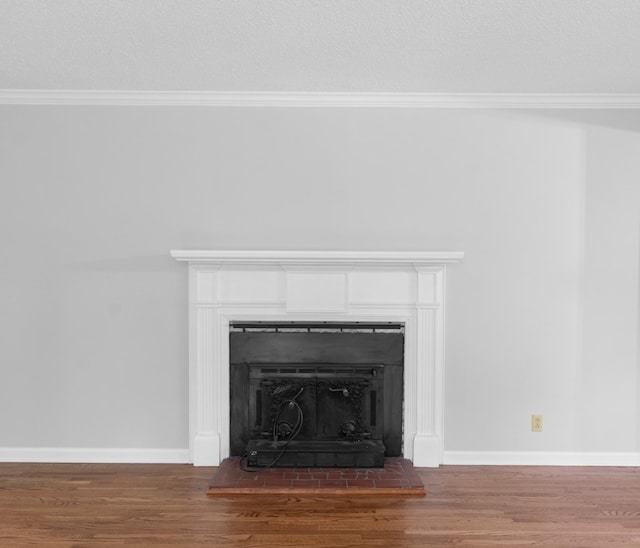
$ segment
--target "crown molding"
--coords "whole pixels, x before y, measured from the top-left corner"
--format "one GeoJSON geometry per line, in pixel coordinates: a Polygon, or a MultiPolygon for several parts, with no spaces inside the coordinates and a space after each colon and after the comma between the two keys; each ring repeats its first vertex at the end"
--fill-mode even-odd
{"type": "Polygon", "coordinates": [[[382,108],[465,108],[480,109],[485,108],[502,109],[640,109],[640,94],[599,94],[493,93],[349,93],[327,92],[230,92],[208,91],[161,91],[75,90],[0,89],[0,105],[100,106],[197,106],[220,107],[359,107],[382,108]]]}

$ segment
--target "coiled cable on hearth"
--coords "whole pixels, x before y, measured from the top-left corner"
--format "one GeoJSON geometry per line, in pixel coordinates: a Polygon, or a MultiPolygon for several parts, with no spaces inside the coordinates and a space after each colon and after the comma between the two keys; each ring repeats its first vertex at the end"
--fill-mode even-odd
{"type": "Polygon", "coordinates": [[[280,451],[273,461],[267,465],[258,467],[249,468],[242,463],[247,456],[246,452],[240,459],[239,465],[242,471],[251,472],[257,472],[274,467],[279,461],[285,452],[290,442],[297,437],[301,430],[304,422],[304,414],[301,407],[296,400],[304,390],[304,386],[300,388],[293,398],[288,399],[281,402],[276,412],[273,423],[272,434],[274,444],[279,444],[279,435],[278,430],[279,420],[283,413],[287,409],[296,409],[296,422],[289,435],[282,445],[280,451]]]}

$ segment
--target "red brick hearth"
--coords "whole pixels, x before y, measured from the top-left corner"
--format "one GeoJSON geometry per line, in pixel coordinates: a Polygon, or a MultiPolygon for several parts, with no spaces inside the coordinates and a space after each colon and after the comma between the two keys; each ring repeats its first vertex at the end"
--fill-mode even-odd
{"type": "Polygon", "coordinates": [[[233,457],[224,460],[216,471],[208,493],[209,497],[233,494],[281,494],[312,495],[389,495],[422,496],[426,494],[422,480],[409,460],[401,458],[386,458],[384,468],[274,468],[262,470],[258,472],[246,472],[239,467],[239,457],[233,457]]]}

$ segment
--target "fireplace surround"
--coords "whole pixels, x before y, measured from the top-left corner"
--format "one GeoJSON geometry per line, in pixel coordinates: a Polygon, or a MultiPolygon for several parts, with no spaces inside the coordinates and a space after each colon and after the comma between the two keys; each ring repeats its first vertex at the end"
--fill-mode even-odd
{"type": "Polygon", "coordinates": [[[460,252],[248,251],[178,250],[170,253],[177,260],[189,264],[189,432],[191,460],[195,466],[216,466],[231,455],[230,438],[230,362],[229,331],[234,322],[389,322],[404,325],[402,455],[418,466],[438,466],[442,461],[444,426],[443,414],[444,404],[445,278],[447,264],[459,262],[464,256],[460,252]]]}

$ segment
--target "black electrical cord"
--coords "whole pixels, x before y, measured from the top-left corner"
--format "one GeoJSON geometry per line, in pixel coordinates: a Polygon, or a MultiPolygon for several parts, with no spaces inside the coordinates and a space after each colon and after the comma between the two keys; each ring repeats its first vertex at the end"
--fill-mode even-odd
{"type": "Polygon", "coordinates": [[[286,408],[296,408],[297,414],[296,423],[288,438],[283,444],[281,450],[271,463],[265,466],[249,468],[243,464],[243,460],[249,456],[245,453],[240,459],[239,464],[240,469],[247,472],[257,472],[274,467],[279,461],[285,452],[289,444],[301,431],[304,421],[304,414],[296,399],[300,396],[305,387],[301,387],[294,397],[290,399],[282,401],[277,410],[274,420],[272,431],[272,435],[274,444],[278,444],[278,434],[277,430],[279,418],[286,408]]]}

